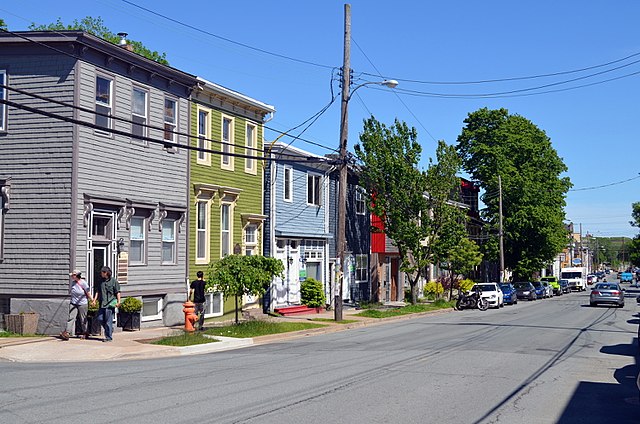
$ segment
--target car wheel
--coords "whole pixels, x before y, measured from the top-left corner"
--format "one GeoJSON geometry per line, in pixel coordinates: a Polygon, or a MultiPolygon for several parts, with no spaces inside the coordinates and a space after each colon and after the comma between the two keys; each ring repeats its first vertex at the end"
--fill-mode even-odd
{"type": "Polygon", "coordinates": [[[590,306],[593,307],[597,306],[597,303],[595,302],[590,302],[590,306]]]}

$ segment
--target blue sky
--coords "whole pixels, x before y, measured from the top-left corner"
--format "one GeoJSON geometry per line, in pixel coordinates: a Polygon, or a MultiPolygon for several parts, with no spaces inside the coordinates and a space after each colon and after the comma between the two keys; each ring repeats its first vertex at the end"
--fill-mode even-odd
{"type": "MultiPolygon", "coordinates": [[[[396,117],[417,129],[423,149],[423,164],[435,153],[436,139],[454,144],[467,114],[482,107],[505,108],[528,119],[547,133],[567,168],[574,187],[567,197],[567,219],[595,236],[635,236],[639,230],[629,225],[632,202],[640,201],[640,168],[637,164],[640,61],[640,28],[640,2],[633,0],[606,1],[540,0],[533,2],[451,0],[447,2],[351,0],[352,21],[351,66],[357,81],[379,81],[387,77],[401,81],[395,92],[372,85],[357,89],[349,104],[349,148],[356,144],[363,120],[372,113],[380,121],[390,125],[396,117]],[[432,84],[436,82],[473,82],[503,80],[473,84],[432,84]],[[525,79],[514,78],[561,73],[559,76],[525,79]],[[512,93],[498,96],[478,97],[478,94],[512,93]],[[547,88],[518,91],[543,86],[547,88]]],[[[129,32],[129,37],[166,54],[171,65],[274,106],[276,113],[265,136],[268,141],[314,116],[330,102],[333,88],[336,101],[292,145],[321,155],[338,147],[340,105],[336,71],[343,63],[344,1],[241,1],[224,2],[108,0],[53,2],[49,0],[4,0],[0,5],[0,16],[12,30],[26,30],[30,23],[47,24],[60,17],[65,24],[87,16],[100,17],[113,32],[129,32]]],[[[290,134],[298,135],[304,126],[290,134]]]]}

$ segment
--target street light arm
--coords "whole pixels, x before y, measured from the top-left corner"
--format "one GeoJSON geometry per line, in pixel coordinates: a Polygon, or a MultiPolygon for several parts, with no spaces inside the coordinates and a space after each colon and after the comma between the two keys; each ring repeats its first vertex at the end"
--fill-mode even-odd
{"type": "Polygon", "coordinates": [[[356,86],[353,90],[351,90],[346,100],[348,102],[351,98],[355,91],[364,86],[369,85],[381,85],[385,86],[389,88],[395,88],[399,84],[397,80],[390,79],[390,80],[377,81],[377,82],[373,81],[365,82],[356,86]]]}

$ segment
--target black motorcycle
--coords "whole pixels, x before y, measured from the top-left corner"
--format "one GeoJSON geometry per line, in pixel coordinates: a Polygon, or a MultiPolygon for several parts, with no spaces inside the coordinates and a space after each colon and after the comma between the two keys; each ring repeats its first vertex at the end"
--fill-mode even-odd
{"type": "Polygon", "coordinates": [[[473,293],[463,294],[458,296],[455,307],[456,310],[471,309],[478,309],[482,311],[486,311],[488,309],[489,305],[488,301],[481,297],[481,291],[474,291],[473,293]]]}

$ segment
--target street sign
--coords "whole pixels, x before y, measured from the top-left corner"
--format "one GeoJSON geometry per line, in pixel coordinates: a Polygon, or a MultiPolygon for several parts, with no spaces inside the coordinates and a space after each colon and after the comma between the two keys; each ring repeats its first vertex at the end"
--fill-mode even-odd
{"type": "Polygon", "coordinates": [[[582,259],[580,258],[575,258],[572,260],[572,264],[575,265],[581,265],[582,263],[582,259]]]}

